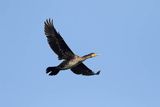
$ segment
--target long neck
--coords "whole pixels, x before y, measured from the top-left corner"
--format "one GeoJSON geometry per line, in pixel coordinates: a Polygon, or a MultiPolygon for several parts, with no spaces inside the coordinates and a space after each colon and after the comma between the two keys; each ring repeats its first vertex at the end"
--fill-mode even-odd
{"type": "Polygon", "coordinates": [[[89,54],[82,56],[82,59],[85,60],[93,57],[89,54]]]}

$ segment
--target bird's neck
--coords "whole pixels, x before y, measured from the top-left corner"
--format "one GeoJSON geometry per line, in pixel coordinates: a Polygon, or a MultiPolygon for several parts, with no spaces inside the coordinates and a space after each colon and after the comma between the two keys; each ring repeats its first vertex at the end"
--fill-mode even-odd
{"type": "Polygon", "coordinates": [[[89,54],[82,56],[82,59],[85,60],[93,57],[89,54]]]}

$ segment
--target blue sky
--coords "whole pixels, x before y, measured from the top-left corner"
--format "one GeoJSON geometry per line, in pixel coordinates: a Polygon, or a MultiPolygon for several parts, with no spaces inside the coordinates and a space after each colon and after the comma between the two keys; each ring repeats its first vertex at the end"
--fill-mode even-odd
{"type": "Polygon", "coordinates": [[[20,0],[4,0],[0,2],[0,50],[0,65],[0,107],[76,107],[135,107],[160,107],[160,60],[160,5],[160,0],[99,0],[95,1],[91,0],[48,0],[42,1],[34,0],[28,0],[24,1],[20,0]],[[53,18],[55,26],[72,50],[80,56],[93,52],[100,54],[98,57],[85,61],[86,65],[95,71],[101,70],[101,74],[98,76],[87,77],[73,74],[70,70],[61,72],[56,76],[50,77],[45,74],[45,69],[49,66],[54,66],[60,63],[57,59],[57,57],[48,46],[44,33],[44,21],[48,18],[53,18]]]}

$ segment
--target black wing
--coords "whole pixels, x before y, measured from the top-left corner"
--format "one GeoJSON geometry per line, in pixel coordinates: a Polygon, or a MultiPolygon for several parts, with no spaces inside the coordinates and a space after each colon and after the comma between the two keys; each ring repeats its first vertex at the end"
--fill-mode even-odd
{"type": "Polygon", "coordinates": [[[76,74],[80,74],[88,76],[95,75],[99,75],[100,71],[99,71],[96,73],[95,73],[91,70],[85,65],[82,63],[80,64],[75,67],[71,68],[71,71],[75,73],[76,74]]]}
{"type": "Polygon", "coordinates": [[[74,53],[72,51],[65,42],[61,36],[56,30],[54,27],[53,22],[54,21],[49,19],[44,22],[45,26],[44,28],[45,34],[48,40],[48,42],[52,50],[57,54],[59,59],[61,60],[62,59],[69,59],[74,56],[74,53]]]}

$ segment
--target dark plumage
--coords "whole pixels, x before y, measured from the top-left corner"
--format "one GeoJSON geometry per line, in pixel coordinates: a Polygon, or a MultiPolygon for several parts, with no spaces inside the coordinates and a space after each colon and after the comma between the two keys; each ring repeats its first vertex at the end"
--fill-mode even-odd
{"type": "Polygon", "coordinates": [[[91,70],[85,65],[82,62],[89,58],[95,57],[96,55],[95,53],[91,53],[82,57],[78,56],[72,52],[72,51],[65,42],[61,36],[56,30],[54,27],[53,22],[53,20],[49,19],[44,22],[45,26],[44,30],[49,44],[52,50],[58,55],[58,59],[60,60],[64,60],[57,66],[53,67],[49,67],[46,69],[46,73],[49,73],[49,75],[57,75],[61,69],[62,70],[71,69],[72,72],[76,74],[80,74],[88,76],[91,75],[97,75],[101,72],[99,71],[96,73],[95,73],[91,70]]]}

